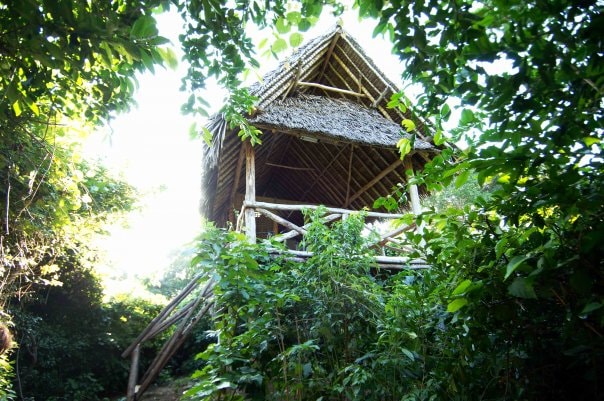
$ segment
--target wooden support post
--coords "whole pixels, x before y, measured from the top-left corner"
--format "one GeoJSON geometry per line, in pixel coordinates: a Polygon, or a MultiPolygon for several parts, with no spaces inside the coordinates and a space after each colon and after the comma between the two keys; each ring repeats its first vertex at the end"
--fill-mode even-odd
{"type": "MultiPolygon", "coordinates": [[[[244,144],[245,148],[246,161],[246,188],[245,199],[246,203],[255,203],[255,156],[254,149],[250,142],[246,141],[244,144]]],[[[256,232],[255,209],[250,207],[245,207],[245,219],[246,235],[251,243],[256,243],[256,232]]]]}
{"type": "Polygon", "coordinates": [[[354,145],[351,144],[350,147],[351,147],[349,159],[348,170],[347,184],[346,195],[345,203],[343,207],[347,207],[350,203],[350,186],[352,175],[352,163],[354,151],[354,145]]]}
{"type": "MultiPolygon", "coordinates": [[[[245,155],[245,147],[242,143],[235,171],[234,182],[229,197],[229,205],[234,205],[235,195],[239,186],[240,179],[243,162],[245,155]]],[[[233,225],[236,225],[236,222],[234,218],[234,214],[231,209],[229,213],[229,219],[233,225]]]]}
{"type": "MultiPolygon", "coordinates": [[[[416,184],[411,184],[409,187],[409,192],[412,210],[415,215],[421,214],[421,207],[419,195],[418,188],[416,184]]],[[[410,170],[411,172],[410,178],[413,178],[414,172],[411,158],[410,156],[404,159],[404,166],[406,170],[410,170]]]]}
{"type": "Polygon", "coordinates": [[[128,382],[127,389],[127,401],[136,401],[136,384],[138,380],[139,361],[140,351],[140,344],[137,344],[133,350],[131,354],[131,364],[128,382]]]}

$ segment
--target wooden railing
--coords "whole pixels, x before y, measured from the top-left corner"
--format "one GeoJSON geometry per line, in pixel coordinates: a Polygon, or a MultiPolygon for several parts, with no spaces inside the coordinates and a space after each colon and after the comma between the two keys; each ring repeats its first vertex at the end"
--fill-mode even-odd
{"type": "MultiPolygon", "coordinates": [[[[280,211],[295,212],[301,212],[305,210],[316,210],[320,208],[325,211],[322,221],[326,224],[342,219],[346,219],[350,214],[359,212],[353,210],[313,205],[283,204],[263,202],[256,202],[244,201],[237,223],[236,230],[240,231],[245,230],[248,237],[255,242],[256,238],[256,226],[255,221],[251,224],[244,219],[255,218],[256,215],[262,215],[288,230],[281,233],[276,233],[272,239],[279,242],[283,242],[298,237],[303,237],[307,232],[309,224],[298,225],[276,213],[280,211]],[[249,231],[249,227],[253,227],[253,231],[249,231]]],[[[378,238],[371,247],[379,250],[382,255],[375,256],[375,260],[378,266],[388,269],[420,269],[429,267],[424,260],[410,257],[403,255],[411,253],[412,249],[403,245],[401,240],[396,238],[403,233],[416,229],[415,223],[408,225],[402,225],[383,232],[378,232],[378,238]],[[404,256],[385,256],[386,248],[404,256]]],[[[395,214],[365,211],[364,213],[367,218],[383,220],[391,220],[403,218],[404,214],[395,214]]],[[[312,256],[312,252],[291,249],[287,251],[293,260],[303,260],[312,256]]],[[[368,230],[376,232],[376,228],[367,226],[368,230]]],[[[389,225],[384,224],[384,229],[389,225]]]]}

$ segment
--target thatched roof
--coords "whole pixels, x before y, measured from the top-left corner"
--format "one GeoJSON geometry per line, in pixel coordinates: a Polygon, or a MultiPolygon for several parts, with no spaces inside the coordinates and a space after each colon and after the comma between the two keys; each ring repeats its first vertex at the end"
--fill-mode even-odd
{"type": "MultiPolygon", "coordinates": [[[[300,94],[302,95],[287,98],[282,101],[273,103],[264,110],[260,110],[249,121],[256,126],[264,128],[308,134],[321,138],[330,139],[343,143],[356,143],[393,148],[401,138],[401,126],[386,118],[375,109],[367,108],[357,103],[347,99],[333,98],[322,96],[300,94]]],[[[415,143],[415,149],[430,149],[434,147],[427,142],[417,139],[415,143]]]]}
{"type": "MultiPolygon", "coordinates": [[[[414,169],[420,169],[436,149],[427,138],[424,122],[410,111],[405,114],[386,106],[388,99],[399,90],[366,56],[358,44],[339,26],[302,46],[274,70],[265,75],[261,82],[250,87],[249,92],[258,98],[254,115],[248,118],[251,123],[263,131],[262,145],[256,146],[256,195],[274,200],[320,204],[357,209],[372,205],[376,198],[388,195],[397,184],[406,181],[405,168],[400,160],[396,144],[403,135],[400,123],[405,118],[412,118],[417,127],[413,150],[409,157],[414,169]]],[[[220,225],[224,225],[231,210],[237,209],[244,190],[243,147],[234,130],[229,130],[223,116],[219,114],[211,118],[207,128],[213,133],[213,144],[205,150],[202,178],[202,214],[220,225]]]]}

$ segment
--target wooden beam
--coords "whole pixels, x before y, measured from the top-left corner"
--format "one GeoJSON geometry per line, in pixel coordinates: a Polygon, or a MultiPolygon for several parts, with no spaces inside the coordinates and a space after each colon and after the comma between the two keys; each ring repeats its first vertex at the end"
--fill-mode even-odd
{"type": "Polygon", "coordinates": [[[347,207],[355,200],[384,177],[402,164],[403,164],[403,160],[398,159],[385,169],[360,189],[356,193],[351,196],[346,207],[347,207]]]}
{"type": "MultiPolygon", "coordinates": [[[[293,211],[300,211],[306,209],[315,210],[322,207],[326,212],[344,214],[350,214],[356,211],[353,210],[306,204],[275,204],[264,202],[258,202],[250,203],[246,201],[244,203],[246,208],[260,208],[276,210],[293,211]]],[[[395,218],[402,218],[405,214],[395,214],[375,212],[367,211],[362,212],[368,217],[397,219],[395,218]]]]}
{"type": "Polygon", "coordinates": [[[338,29],[333,38],[331,42],[328,50],[326,54],[322,65],[321,70],[318,76],[317,81],[320,82],[322,78],[329,63],[329,61],[337,43],[337,42],[341,35],[341,29],[339,26],[338,29]]]}
{"type": "Polygon", "coordinates": [[[314,87],[322,89],[327,91],[331,91],[348,95],[358,97],[365,97],[367,96],[363,93],[359,93],[352,91],[347,90],[333,87],[325,85],[309,82],[300,81],[299,83],[298,81],[298,86],[310,87],[314,87]]]}
{"type": "MultiPolygon", "coordinates": [[[[286,233],[278,234],[274,239],[278,242],[282,242],[288,239],[293,238],[301,234],[297,230],[292,230],[286,233]]],[[[325,224],[341,218],[342,214],[337,213],[335,214],[331,214],[322,218],[322,223],[325,224]]],[[[307,223],[300,228],[304,229],[308,229],[312,223],[307,223]]]]}
{"type": "Polygon", "coordinates": [[[296,86],[300,78],[301,70],[301,60],[298,60],[298,63],[296,69],[296,73],[294,79],[282,96],[282,100],[284,100],[292,89],[296,86]]]}
{"type": "Polygon", "coordinates": [[[255,210],[260,213],[264,215],[275,222],[284,226],[291,230],[294,230],[303,235],[308,231],[298,226],[279,216],[265,209],[261,208],[256,208],[255,210]]]}
{"type": "Polygon", "coordinates": [[[274,167],[292,170],[297,171],[312,171],[316,170],[314,168],[304,167],[298,167],[290,166],[279,164],[268,162],[264,164],[268,166],[274,167]]]}
{"type": "MultiPolygon", "coordinates": [[[[244,144],[245,148],[246,162],[246,186],[245,203],[255,203],[255,156],[254,149],[250,142],[246,141],[244,144]]],[[[256,230],[255,211],[250,208],[245,208],[245,229],[248,240],[252,243],[256,243],[256,230]]]]}
{"type": "Polygon", "coordinates": [[[378,98],[373,102],[371,107],[374,108],[376,108],[386,95],[389,89],[387,86],[382,92],[378,98]]]}

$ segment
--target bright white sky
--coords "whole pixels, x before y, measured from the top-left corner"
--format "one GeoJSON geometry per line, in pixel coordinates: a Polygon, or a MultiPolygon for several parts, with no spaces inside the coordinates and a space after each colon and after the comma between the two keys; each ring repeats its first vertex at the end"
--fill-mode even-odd
{"type": "MultiPolygon", "coordinates": [[[[130,216],[128,229],[117,226],[110,228],[111,235],[100,241],[99,246],[107,253],[107,262],[98,268],[102,274],[110,274],[116,278],[107,282],[109,294],[131,293],[137,277],[147,277],[155,275],[170,264],[172,252],[193,239],[199,231],[201,221],[198,212],[200,194],[201,140],[190,140],[189,129],[193,121],[190,117],[181,115],[180,108],[188,95],[179,91],[181,78],[186,74],[186,66],[182,63],[176,71],[157,68],[155,74],[143,74],[138,77],[139,89],[135,97],[138,106],[129,113],[116,117],[110,126],[96,132],[89,141],[86,150],[89,156],[101,158],[110,169],[123,175],[126,180],[137,187],[143,193],[142,210],[130,216]]],[[[357,39],[370,57],[395,83],[400,81],[401,64],[390,52],[390,44],[381,39],[372,39],[371,34],[375,24],[370,21],[358,22],[353,12],[344,18],[343,27],[357,39]]],[[[179,17],[171,13],[157,16],[160,34],[171,39],[175,45],[175,51],[179,52],[177,39],[181,25],[179,17]]],[[[306,39],[311,38],[333,26],[337,21],[327,13],[316,28],[304,34],[306,39]]],[[[208,90],[208,97],[214,111],[220,108],[223,96],[220,90],[215,87],[208,90]]],[[[268,70],[276,66],[276,60],[261,60],[261,64],[268,70]]],[[[203,125],[204,121],[197,121],[198,126],[203,125]]]]}

